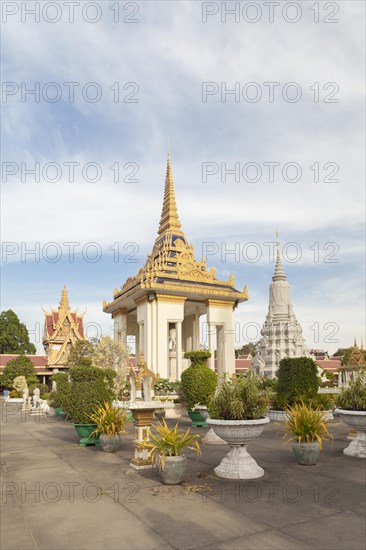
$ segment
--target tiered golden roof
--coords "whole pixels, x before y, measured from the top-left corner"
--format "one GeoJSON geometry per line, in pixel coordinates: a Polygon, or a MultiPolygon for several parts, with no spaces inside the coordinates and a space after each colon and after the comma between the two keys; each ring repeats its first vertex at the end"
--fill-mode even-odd
{"type": "Polygon", "coordinates": [[[366,363],[363,350],[362,351],[363,344],[361,344],[361,349],[358,347],[357,342],[355,337],[354,340],[354,344],[353,349],[346,363],[345,362],[345,366],[350,367],[357,367],[364,368],[366,367],[366,363]]]}
{"type": "MultiPolygon", "coordinates": [[[[144,267],[138,271],[137,275],[128,278],[120,288],[114,290],[114,300],[134,289],[143,289],[193,292],[199,292],[206,295],[212,294],[224,297],[228,297],[241,301],[249,299],[247,287],[241,292],[234,288],[234,276],[230,275],[228,282],[216,279],[216,271],[214,267],[207,271],[205,258],[198,262],[195,258],[193,245],[189,244],[182,229],[178,213],[175,194],[170,155],[169,151],[168,154],[163,205],[157,236],[152,252],[148,256],[144,267]]],[[[103,305],[104,310],[108,309],[110,303],[105,301],[103,305]]]]}

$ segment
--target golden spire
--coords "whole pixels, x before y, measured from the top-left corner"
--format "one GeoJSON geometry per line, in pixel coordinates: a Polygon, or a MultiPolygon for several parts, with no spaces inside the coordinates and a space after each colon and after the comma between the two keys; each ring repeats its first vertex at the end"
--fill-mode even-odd
{"type": "Polygon", "coordinates": [[[175,235],[179,235],[184,236],[181,226],[178,214],[176,202],[170,156],[170,145],[168,145],[167,172],[166,172],[165,187],[163,205],[159,227],[158,232],[158,238],[169,232],[175,235]]]}
{"type": "Polygon", "coordinates": [[[65,284],[62,290],[61,301],[60,300],[59,310],[61,310],[61,309],[65,311],[70,309],[70,308],[67,289],[65,284]]]}
{"type": "Polygon", "coordinates": [[[360,348],[361,351],[364,351],[364,346],[363,339],[361,339],[361,343],[360,348]]]}
{"type": "Polygon", "coordinates": [[[356,337],[354,337],[354,347],[357,348],[358,347],[357,344],[356,337]]]}

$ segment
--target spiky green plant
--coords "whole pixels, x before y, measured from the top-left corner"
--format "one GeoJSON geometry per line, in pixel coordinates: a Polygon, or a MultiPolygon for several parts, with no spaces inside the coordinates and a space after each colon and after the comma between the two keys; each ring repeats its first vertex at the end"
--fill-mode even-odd
{"type": "Polygon", "coordinates": [[[150,440],[145,439],[143,446],[144,448],[149,449],[149,455],[154,461],[159,460],[162,467],[164,470],[165,460],[166,457],[181,456],[184,448],[190,449],[194,451],[199,455],[200,453],[200,435],[192,435],[189,428],[184,432],[179,432],[178,427],[179,423],[177,422],[174,428],[170,429],[164,419],[162,422],[158,421],[154,427],[156,433],[150,432],[150,440]]]}
{"type": "Polygon", "coordinates": [[[261,379],[250,372],[246,377],[238,376],[234,380],[230,380],[225,377],[217,389],[209,404],[208,408],[209,414],[211,419],[232,420],[240,420],[259,419],[264,417],[269,405],[271,394],[271,390],[263,387],[261,379]]]}
{"type": "Polygon", "coordinates": [[[366,374],[365,370],[361,370],[354,380],[350,381],[348,385],[342,388],[338,396],[336,401],[339,408],[347,410],[362,411],[366,411],[366,374]]]}
{"type": "Polygon", "coordinates": [[[114,408],[108,402],[104,402],[104,404],[96,409],[90,417],[90,421],[96,424],[96,428],[93,432],[93,434],[98,435],[105,434],[109,436],[115,436],[125,431],[124,427],[127,420],[127,415],[126,410],[114,408]]]}
{"type": "Polygon", "coordinates": [[[323,411],[318,408],[314,409],[302,401],[286,408],[287,415],[287,419],[285,422],[285,433],[282,439],[287,443],[291,442],[306,443],[317,442],[322,450],[322,442],[333,438],[328,429],[329,420],[326,419],[327,412],[323,411]]]}

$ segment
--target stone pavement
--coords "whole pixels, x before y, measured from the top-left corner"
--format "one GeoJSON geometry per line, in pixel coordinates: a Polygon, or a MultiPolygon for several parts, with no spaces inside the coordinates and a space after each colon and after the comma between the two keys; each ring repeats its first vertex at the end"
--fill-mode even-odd
{"type": "MultiPolygon", "coordinates": [[[[279,427],[271,423],[248,450],[265,470],[265,476],[258,480],[233,482],[217,478],[212,471],[228,450],[228,446],[205,446],[198,461],[188,451],[189,465],[183,486],[163,486],[155,470],[136,471],[128,466],[132,453],[133,426],[129,425],[120,451],[115,454],[104,453],[97,447],[80,448],[74,426],[58,418],[33,418],[1,403],[2,494],[1,499],[1,546],[2,550],[21,549],[100,549],[127,550],[132,549],[289,550],[306,549],[337,550],[364,550],[366,538],[365,527],[365,460],[344,456],[342,450],[347,443],[348,428],[339,422],[331,423],[334,444],[326,443],[318,466],[306,467],[297,465],[289,447],[283,446],[278,435],[279,427]]],[[[186,428],[191,422],[183,417],[179,424],[186,428]]],[[[203,436],[207,429],[195,429],[203,436]]]]}

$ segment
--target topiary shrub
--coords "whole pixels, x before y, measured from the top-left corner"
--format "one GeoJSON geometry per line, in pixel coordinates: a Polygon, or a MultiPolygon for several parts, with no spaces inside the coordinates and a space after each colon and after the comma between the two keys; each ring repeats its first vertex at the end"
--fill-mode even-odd
{"type": "Polygon", "coordinates": [[[278,380],[277,389],[278,393],[281,397],[285,398],[288,404],[292,404],[298,402],[302,399],[310,398],[314,397],[317,393],[319,385],[318,374],[318,369],[314,360],[308,357],[300,357],[296,358],[285,358],[280,361],[279,368],[277,375],[278,380]]]}
{"type": "Polygon", "coordinates": [[[69,382],[69,378],[67,373],[62,372],[58,372],[51,376],[51,381],[56,383],[56,390],[50,392],[49,400],[51,407],[56,408],[62,408],[62,403],[65,402],[68,398],[69,382]]]}
{"type": "Polygon", "coordinates": [[[181,376],[181,394],[183,399],[186,404],[188,409],[192,409],[197,404],[203,405],[207,406],[211,397],[215,391],[217,384],[217,376],[206,364],[207,359],[212,355],[208,351],[202,350],[197,351],[187,352],[183,356],[191,360],[191,366],[184,371],[181,376]]]}
{"type": "Polygon", "coordinates": [[[207,361],[211,356],[210,352],[206,350],[197,350],[195,351],[185,352],[184,357],[188,359],[190,359],[190,364],[191,366],[202,365],[206,365],[207,361]]]}
{"type": "Polygon", "coordinates": [[[57,396],[61,396],[60,405],[62,408],[70,417],[75,424],[86,424],[90,423],[90,417],[97,408],[103,405],[104,402],[112,403],[113,399],[113,385],[116,372],[111,369],[102,369],[95,367],[90,366],[86,367],[74,367],[69,369],[70,381],[64,385],[62,381],[60,390],[60,381],[57,381],[57,396]]]}

